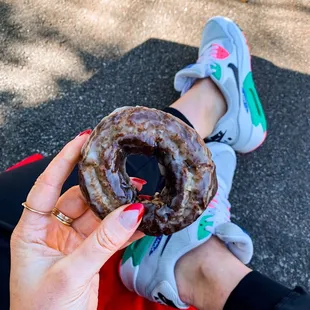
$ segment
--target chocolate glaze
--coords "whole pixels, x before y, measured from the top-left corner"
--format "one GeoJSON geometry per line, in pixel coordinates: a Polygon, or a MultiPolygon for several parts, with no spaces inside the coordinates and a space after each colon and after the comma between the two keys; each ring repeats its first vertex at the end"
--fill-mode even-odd
{"type": "Polygon", "coordinates": [[[216,192],[217,186],[215,171],[215,166],[211,158],[210,152],[196,131],[175,117],[159,110],[142,107],[125,107],[116,110],[100,122],[96,127],[82,150],[82,157],[79,163],[80,187],[90,206],[96,215],[102,219],[115,209],[122,205],[134,202],[143,202],[146,211],[138,229],[149,235],[170,234],[182,229],[191,224],[204,211],[216,192]],[[136,189],[132,185],[125,169],[126,157],[130,154],[138,154],[155,155],[160,165],[161,171],[165,172],[166,184],[161,193],[156,193],[152,200],[139,200],[136,189]]]}

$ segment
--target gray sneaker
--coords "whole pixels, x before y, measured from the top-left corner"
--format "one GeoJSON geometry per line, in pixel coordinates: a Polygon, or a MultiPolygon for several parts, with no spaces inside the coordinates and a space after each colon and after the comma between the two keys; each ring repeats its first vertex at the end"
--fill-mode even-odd
{"type": "Polygon", "coordinates": [[[230,146],[220,143],[213,142],[207,144],[212,154],[212,158],[217,167],[218,191],[216,195],[208,207],[203,213],[193,224],[178,232],[168,236],[163,235],[158,237],[147,236],[131,244],[125,251],[119,268],[122,281],[128,289],[152,301],[182,309],[190,307],[182,302],[178,294],[174,271],[177,261],[184,255],[193,249],[208,241],[213,234],[224,241],[231,252],[243,262],[248,263],[252,257],[253,251],[253,247],[251,239],[243,230],[236,225],[230,222],[230,205],[228,198],[236,165],[236,158],[235,153],[230,146]]]}
{"type": "Polygon", "coordinates": [[[213,132],[208,138],[209,141],[223,142],[229,144],[238,152],[247,153],[252,151],[261,145],[265,139],[267,134],[267,126],[263,108],[256,90],[252,76],[251,59],[246,39],[239,27],[232,21],[227,18],[221,17],[214,17],[209,20],[205,26],[203,31],[201,45],[199,51],[199,57],[196,63],[188,66],[183,69],[176,74],[174,84],[176,90],[181,92],[181,96],[188,91],[196,80],[208,77],[216,84],[222,93],[227,103],[227,112],[218,122],[213,132]]]}

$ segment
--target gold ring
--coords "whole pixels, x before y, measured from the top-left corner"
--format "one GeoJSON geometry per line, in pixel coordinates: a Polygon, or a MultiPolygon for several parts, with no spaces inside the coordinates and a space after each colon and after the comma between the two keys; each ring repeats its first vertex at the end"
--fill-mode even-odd
{"type": "Polygon", "coordinates": [[[42,215],[50,215],[51,213],[49,212],[45,212],[37,210],[34,209],[29,207],[26,203],[27,202],[23,202],[21,205],[26,209],[32,212],[42,215]]]}
{"type": "Polygon", "coordinates": [[[57,220],[58,220],[62,223],[67,226],[71,226],[71,225],[73,221],[73,219],[69,217],[64,214],[59,210],[55,207],[52,211],[51,214],[55,216],[57,220]]]}

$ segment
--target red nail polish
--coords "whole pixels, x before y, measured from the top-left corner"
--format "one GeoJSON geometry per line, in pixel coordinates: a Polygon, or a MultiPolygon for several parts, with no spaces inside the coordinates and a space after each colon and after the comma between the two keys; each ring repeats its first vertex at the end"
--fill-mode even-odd
{"type": "Polygon", "coordinates": [[[133,230],[141,219],[144,213],[144,205],[140,203],[133,203],[125,208],[121,213],[119,217],[120,224],[127,230],[129,231],[133,230]]]}
{"type": "Polygon", "coordinates": [[[88,129],[83,131],[77,136],[81,136],[86,134],[90,134],[92,131],[92,129],[88,129]]]}
{"type": "Polygon", "coordinates": [[[150,201],[154,198],[153,197],[149,195],[145,195],[141,194],[142,195],[138,195],[138,198],[141,200],[146,200],[150,201]]]}
{"type": "Polygon", "coordinates": [[[123,212],[132,211],[138,211],[139,213],[137,220],[138,223],[142,217],[144,213],[144,209],[145,209],[143,204],[141,203],[134,203],[132,204],[131,204],[124,209],[123,212]]]}
{"type": "Polygon", "coordinates": [[[132,177],[131,180],[140,184],[143,185],[147,184],[147,181],[143,179],[135,177],[132,177]]]}

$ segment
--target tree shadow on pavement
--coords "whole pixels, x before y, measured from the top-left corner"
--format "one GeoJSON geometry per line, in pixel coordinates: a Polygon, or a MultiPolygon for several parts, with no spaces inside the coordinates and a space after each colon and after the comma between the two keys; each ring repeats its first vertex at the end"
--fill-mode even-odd
{"type": "Polygon", "coordinates": [[[10,22],[10,18],[12,14],[12,7],[6,3],[0,2],[0,11],[1,15],[0,22],[0,58],[2,62],[7,63],[16,64],[20,64],[20,58],[15,55],[11,53],[10,46],[13,42],[20,41],[24,41],[20,31],[21,26],[19,26],[10,22]]]}
{"type": "MultiPolygon", "coordinates": [[[[255,152],[247,155],[238,156],[239,163],[231,196],[233,219],[246,229],[253,238],[255,246],[255,254],[252,265],[268,275],[290,286],[297,283],[310,287],[310,246],[309,227],[310,217],[308,202],[310,198],[309,183],[309,147],[308,140],[309,122],[310,76],[274,66],[272,62],[253,56],[252,61],[255,81],[264,106],[268,122],[268,137],[263,146],[255,152]]],[[[79,55],[90,70],[94,70],[94,75],[84,83],[78,84],[66,79],[59,79],[58,84],[61,94],[61,98],[49,101],[37,107],[20,107],[6,116],[0,139],[2,164],[1,169],[35,152],[40,152],[46,155],[58,151],[64,143],[86,128],[93,127],[106,115],[117,107],[139,105],[158,108],[163,108],[177,99],[179,95],[173,90],[173,80],[175,73],[185,65],[195,61],[199,49],[192,47],[156,39],[150,39],[118,59],[99,58],[81,51],[79,55]]]]}

